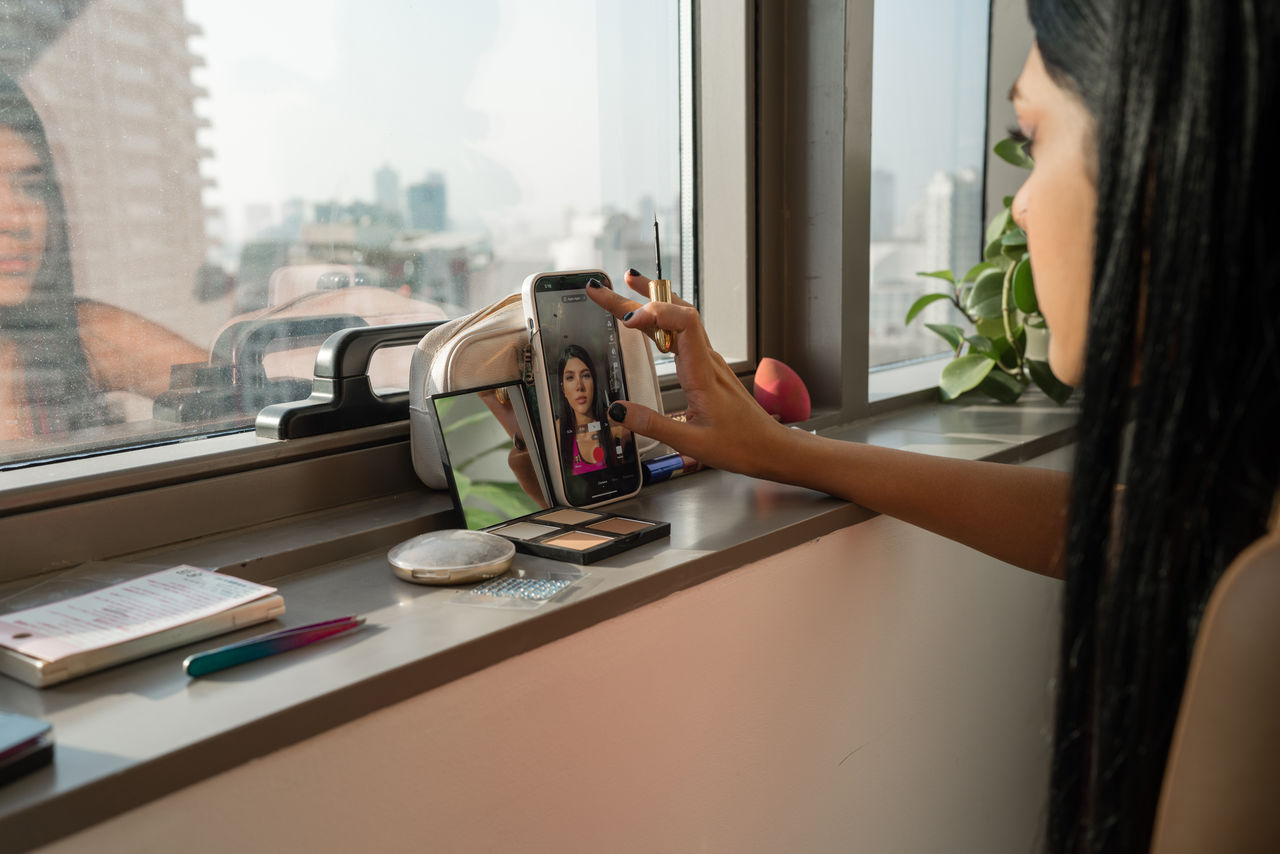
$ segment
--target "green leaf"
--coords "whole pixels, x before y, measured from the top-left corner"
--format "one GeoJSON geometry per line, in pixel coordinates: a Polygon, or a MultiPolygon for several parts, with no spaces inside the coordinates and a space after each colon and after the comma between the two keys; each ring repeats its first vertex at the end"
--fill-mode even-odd
{"type": "Polygon", "coordinates": [[[1034,163],[1031,157],[1026,153],[1025,145],[1010,138],[1006,138],[997,143],[993,149],[995,154],[1010,164],[1020,168],[1031,169],[1034,163]]]}
{"type": "Polygon", "coordinates": [[[907,313],[904,321],[904,325],[908,325],[929,305],[940,300],[950,299],[950,295],[939,293],[931,293],[923,295],[912,304],[907,313]]]}
{"type": "Polygon", "coordinates": [[[954,274],[949,270],[938,270],[940,271],[928,272],[918,272],[917,275],[926,277],[930,277],[944,280],[953,284],[955,283],[954,274]]]}
{"type": "Polygon", "coordinates": [[[1011,209],[1014,198],[1013,196],[1004,196],[1002,202],[1003,207],[1007,209],[1011,209]]]}
{"type": "Polygon", "coordinates": [[[472,502],[490,505],[507,519],[519,517],[539,510],[539,505],[515,482],[499,483],[488,482],[473,484],[469,497],[472,502]]]}
{"type": "Polygon", "coordinates": [[[1040,329],[1047,329],[1047,324],[1039,314],[1027,318],[1026,324],[1029,328],[1040,329]]]}
{"type": "Polygon", "coordinates": [[[455,469],[453,473],[456,488],[460,502],[465,504],[471,489],[472,480],[466,475],[459,470],[455,469]]]}
{"type": "Polygon", "coordinates": [[[993,369],[995,362],[985,356],[977,354],[971,354],[954,359],[943,368],[940,377],[939,384],[944,400],[953,400],[964,393],[977,387],[993,369]]]}
{"type": "Polygon", "coordinates": [[[1034,288],[1031,266],[1028,258],[1024,258],[1018,264],[1013,277],[1012,287],[1014,303],[1020,311],[1026,314],[1032,314],[1038,311],[1038,304],[1034,288]]]}
{"type": "Polygon", "coordinates": [[[1011,212],[1006,206],[1005,208],[994,216],[988,225],[985,235],[987,245],[998,240],[1012,224],[1011,212]]]}
{"type": "Polygon", "coordinates": [[[473,507],[464,507],[464,516],[467,527],[472,530],[480,529],[499,524],[508,520],[500,515],[491,511],[473,507]]]}
{"type": "Polygon", "coordinates": [[[1005,339],[1006,334],[1002,319],[999,316],[994,318],[981,318],[975,325],[978,334],[992,340],[994,344],[998,346],[1002,341],[1006,347],[1009,343],[1005,339]]]}
{"type": "Polygon", "coordinates": [[[971,352],[984,355],[994,360],[998,358],[996,354],[993,342],[987,337],[980,335],[972,335],[964,339],[970,344],[971,352]]]}
{"type": "Polygon", "coordinates": [[[1011,370],[1016,369],[1026,350],[1026,331],[1021,325],[1013,325],[1013,340],[1003,339],[997,347],[1001,364],[1011,370]]]}
{"type": "Polygon", "coordinates": [[[1038,360],[1027,360],[1027,365],[1032,379],[1045,394],[1060,405],[1065,403],[1071,396],[1075,389],[1061,382],[1053,373],[1047,362],[1038,360]]]}
{"type": "Polygon", "coordinates": [[[471,457],[455,465],[456,471],[466,471],[469,467],[491,454],[497,453],[501,453],[504,458],[512,446],[510,438],[504,436],[494,442],[487,448],[478,452],[471,457]]]}
{"type": "Polygon", "coordinates": [[[967,272],[961,280],[962,283],[975,281],[980,274],[990,269],[994,269],[995,265],[985,261],[976,265],[967,272]]]}
{"type": "Polygon", "coordinates": [[[979,385],[977,390],[1003,403],[1015,403],[1024,391],[1024,386],[1014,377],[1004,371],[992,370],[979,385]]]}
{"type": "Polygon", "coordinates": [[[446,434],[465,429],[473,425],[484,422],[492,418],[491,413],[487,410],[463,417],[443,428],[442,432],[446,434]]]}
{"type": "Polygon", "coordinates": [[[960,327],[949,324],[925,324],[926,327],[940,336],[957,352],[964,341],[964,332],[960,327]]]}
{"type": "Polygon", "coordinates": [[[1004,235],[1001,240],[1002,248],[1006,250],[1017,249],[1025,250],[1027,245],[1027,240],[1025,232],[1020,228],[1015,228],[1004,235]]]}
{"type": "Polygon", "coordinates": [[[968,295],[967,306],[971,313],[980,318],[995,317],[1000,316],[1002,309],[1003,286],[1004,274],[997,269],[990,269],[980,275],[972,290],[968,295]]]}

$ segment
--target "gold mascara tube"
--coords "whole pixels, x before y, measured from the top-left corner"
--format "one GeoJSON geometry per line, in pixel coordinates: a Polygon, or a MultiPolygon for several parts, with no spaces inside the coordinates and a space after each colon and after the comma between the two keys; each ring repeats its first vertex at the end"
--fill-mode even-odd
{"type": "MultiPolygon", "coordinates": [[[[658,221],[655,212],[654,219],[654,228],[657,278],[651,280],[649,285],[651,301],[670,303],[672,295],[671,282],[662,277],[662,267],[658,221]]],[[[674,342],[674,337],[669,331],[658,329],[653,334],[653,339],[658,350],[663,353],[669,353],[674,342]]]]}

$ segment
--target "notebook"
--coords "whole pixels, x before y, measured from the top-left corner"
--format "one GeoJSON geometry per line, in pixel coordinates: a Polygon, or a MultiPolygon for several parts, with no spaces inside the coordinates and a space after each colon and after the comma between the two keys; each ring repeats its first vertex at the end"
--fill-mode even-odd
{"type": "Polygon", "coordinates": [[[0,616],[0,672],[35,687],[44,687],[141,657],[281,616],[285,610],[284,601],[274,588],[197,567],[179,566],[64,600],[0,616]]]}

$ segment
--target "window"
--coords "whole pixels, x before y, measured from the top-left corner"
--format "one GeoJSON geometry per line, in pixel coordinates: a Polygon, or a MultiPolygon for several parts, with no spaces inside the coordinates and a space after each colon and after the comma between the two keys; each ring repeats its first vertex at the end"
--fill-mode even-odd
{"type": "MultiPolygon", "coordinates": [[[[0,306],[0,429],[0,530],[13,553],[0,574],[37,572],[330,508],[415,485],[402,460],[405,425],[264,444],[244,430],[256,406],[216,345],[218,330],[242,314],[268,325],[275,307],[248,308],[269,296],[273,273],[281,297],[316,302],[361,292],[421,303],[447,315],[484,302],[478,288],[504,268],[509,293],[530,269],[559,265],[651,268],[651,204],[663,221],[664,268],[686,296],[695,293],[712,341],[735,369],[749,372],[760,354],[782,358],[806,377],[822,427],[867,413],[868,252],[872,111],[873,77],[876,0],[818,4],[760,4],[750,0],[668,0],[660,5],[560,0],[468,4],[466,20],[488,35],[460,41],[461,66],[427,55],[462,8],[448,3],[353,2],[236,4],[197,0],[99,0],[75,4],[19,3],[0,20],[0,66],[37,107],[66,203],[75,294],[129,312],[196,348],[196,356],[161,359],[157,395],[111,392],[102,421],[59,432],[12,435],[15,350],[7,307],[0,306]],[[404,228],[419,238],[469,232],[467,218],[492,226],[490,251],[435,255],[448,262],[400,266],[354,242],[379,215],[378,195],[399,198],[401,218],[411,217],[408,186],[428,209],[443,182],[446,231],[404,228]],[[595,142],[563,179],[576,207],[535,210],[522,224],[514,212],[549,186],[548,164],[525,155],[545,129],[548,139],[595,142]],[[465,215],[463,187],[499,159],[520,202],[465,215]],[[635,242],[597,244],[572,227],[590,219],[591,206],[636,221],[635,242]],[[155,399],[176,408],[210,400],[243,407],[188,421],[156,418],[155,399]],[[459,166],[432,152],[442,129],[457,126],[470,142],[459,166]],[[579,80],[552,87],[553,70],[569,66],[613,83],[583,97],[579,80]],[[639,199],[619,175],[641,161],[662,173],[639,199]],[[552,120],[574,91],[585,118],[581,135],[552,120]],[[323,186],[308,187],[297,164],[303,153],[322,158],[323,186]],[[502,110],[479,99],[505,82],[525,94],[502,110]],[[329,254],[310,275],[302,228],[329,254]],[[422,126],[433,97],[454,105],[449,119],[422,126]],[[462,274],[471,303],[437,297],[462,274]],[[297,227],[300,240],[283,250],[268,237],[297,227]],[[40,464],[55,458],[143,444],[147,447],[40,464]],[[160,260],[183,246],[188,262],[164,268],[160,260]],[[369,54],[369,28],[392,34],[369,54]],[[232,167],[236,153],[257,170],[244,177],[232,167]],[[102,73],[69,72],[72,56],[102,73]],[[222,94],[237,80],[246,102],[222,94]],[[100,41],[123,38],[118,58],[100,41]],[[55,532],[78,530],[72,549],[55,532]],[[557,254],[575,245],[590,258],[557,254]]],[[[1020,4],[997,2],[993,19],[992,87],[1006,92],[1031,43],[1020,4]]],[[[310,355],[287,338],[262,348],[262,378],[287,382],[310,374],[310,355]]],[[[123,362],[141,362],[156,340],[127,338],[123,362]]],[[[987,188],[988,205],[1016,187],[1016,174],[987,188]]],[[[934,384],[937,365],[927,364],[918,388],[934,384]]],[[[985,63],[985,51],[973,47],[966,62],[985,63]]],[[[892,49],[923,55],[918,40],[892,49]]],[[[1003,129],[1007,104],[991,107],[1003,129]]]]}
{"type": "MultiPolygon", "coordinates": [[[[960,313],[946,303],[936,303],[908,328],[902,324],[910,304],[939,283],[918,274],[951,268],[959,276],[981,261],[984,211],[988,56],[989,0],[876,0],[875,8],[870,199],[870,253],[869,366],[873,372],[949,352],[947,345],[925,327],[924,323],[956,323],[960,313]]],[[[932,366],[918,374],[924,379],[916,387],[935,384],[938,367],[932,366]]],[[[887,386],[872,377],[871,395],[883,394],[887,386]]]]}
{"type": "MultiPolygon", "coordinates": [[[[23,4],[5,14],[0,52],[5,112],[21,125],[0,129],[0,215],[0,467],[248,428],[262,405],[307,397],[315,349],[327,334],[342,326],[452,318],[517,290],[528,273],[550,269],[653,270],[653,216],[662,222],[663,271],[681,290],[686,251],[681,213],[679,3],[561,0],[458,3],[339,0],[313,4],[268,0],[247,4],[205,0],[93,0],[70,4],[23,4]],[[627,44],[644,44],[644,61],[638,60],[627,44]]],[[[383,359],[375,385],[404,387],[406,352],[383,359]]]]}

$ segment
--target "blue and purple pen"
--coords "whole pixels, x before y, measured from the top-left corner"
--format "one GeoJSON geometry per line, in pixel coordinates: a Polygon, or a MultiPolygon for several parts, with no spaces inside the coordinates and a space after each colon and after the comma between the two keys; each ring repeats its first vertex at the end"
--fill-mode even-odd
{"type": "Polygon", "coordinates": [[[270,633],[189,656],[184,662],[184,670],[189,676],[198,677],[251,661],[304,646],[349,631],[365,623],[364,617],[347,616],[270,633]]]}

